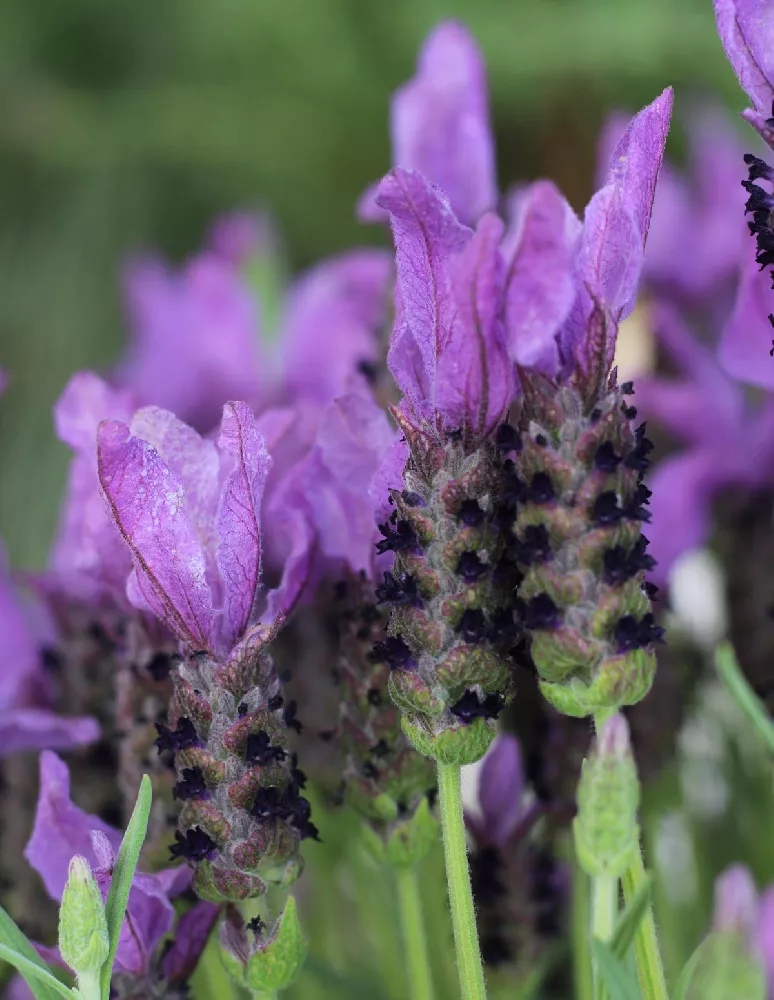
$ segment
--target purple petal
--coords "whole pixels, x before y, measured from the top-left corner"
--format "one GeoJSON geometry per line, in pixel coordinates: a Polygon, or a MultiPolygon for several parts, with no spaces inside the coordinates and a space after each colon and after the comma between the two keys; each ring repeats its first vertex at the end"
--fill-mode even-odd
{"type": "Polygon", "coordinates": [[[431,377],[433,373],[426,368],[424,359],[411,329],[406,321],[399,290],[395,291],[395,317],[387,359],[388,366],[417,424],[430,423],[433,417],[431,377]]]}
{"type": "Polygon", "coordinates": [[[719,457],[712,449],[704,449],[666,458],[658,465],[647,483],[652,492],[650,504],[652,521],[647,527],[647,535],[650,540],[650,553],[657,559],[657,565],[650,575],[657,584],[666,583],[670,569],[680,555],[705,544],[710,535],[712,524],[710,506],[714,493],[727,481],[734,482],[732,474],[721,467],[719,457]]]}
{"type": "Polygon", "coordinates": [[[97,429],[101,421],[107,419],[128,420],[135,409],[135,398],[131,392],[114,389],[93,372],[78,372],[71,378],[54,407],[54,421],[58,438],[71,447],[75,453],[91,459],[96,466],[96,443],[97,429]]]}
{"type": "Polygon", "coordinates": [[[740,931],[746,936],[753,935],[758,917],[758,893],[752,876],[748,868],[740,863],[729,867],[716,879],[714,889],[714,903],[713,928],[719,931],[740,931]]]}
{"type": "Polygon", "coordinates": [[[316,542],[315,534],[310,520],[304,511],[296,509],[277,510],[273,523],[282,533],[284,545],[282,576],[278,587],[268,592],[266,610],[260,619],[264,622],[272,622],[279,614],[286,618],[291,614],[309,584],[313,571],[316,542]]]}
{"type": "Polygon", "coordinates": [[[520,747],[517,739],[509,734],[501,733],[484,759],[480,775],[478,797],[482,812],[481,827],[485,842],[497,846],[504,845],[516,827],[523,813],[524,777],[520,747]]]}
{"type": "Polygon", "coordinates": [[[382,457],[369,486],[369,491],[376,523],[381,523],[387,520],[395,509],[389,502],[390,490],[403,490],[403,475],[409,454],[408,443],[398,435],[383,453],[382,457]]]}
{"type": "Polygon", "coordinates": [[[578,258],[578,278],[594,296],[607,305],[614,317],[619,320],[625,317],[633,308],[642,267],[644,245],[637,221],[620,188],[609,184],[593,196],[585,210],[582,242],[578,258]]]}
{"type": "Polygon", "coordinates": [[[88,717],[63,717],[47,710],[36,708],[16,708],[0,713],[0,759],[19,752],[44,749],[53,750],[64,750],[96,742],[100,737],[100,728],[95,719],[88,717]]]}
{"type": "Polygon", "coordinates": [[[70,859],[77,854],[84,856],[93,867],[97,867],[97,860],[92,846],[91,831],[98,830],[106,836],[116,854],[122,840],[120,832],[78,808],[70,801],[70,776],[66,765],[53,752],[43,751],[40,760],[40,790],[33,832],[24,852],[27,860],[41,876],[48,894],[56,901],[60,900],[67,878],[70,859]]]}
{"type": "Polygon", "coordinates": [[[673,91],[668,87],[659,97],[635,116],[616,145],[611,158],[605,185],[611,185],[621,189],[627,206],[634,219],[641,237],[643,248],[647,239],[657,179],[667,139],[673,103],[673,91]]]}
{"type": "Polygon", "coordinates": [[[261,212],[236,211],[222,216],[216,220],[209,232],[207,242],[209,247],[216,255],[235,267],[241,267],[253,257],[263,252],[272,255],[276,252],[276,236],[269,216],[261,212]]]}
{"type": "Polygon", "coordinates": [[[753,102],[757,110],[769,115],[774,97],[774,13],[769,0],[714,0],[714,5],[718,31],[728,59],[741,85],[753,102]]]}
{"type": "Polygon", "coordinates": [[[98,440],[98,458],[100,482],[113,520],[132,554],[134,565],[134,584],[148,606],[176,635],[193,649],[208,649],[213,632],[212,596],[206,580],[205,557],[186,510],[184,490],[180,481],[147,442],[131,436],[127,425],[107,420],[100,426],[98,440]]]}
{"type": "Polygon", "coordinates": [[[421,354],[428,382],[434,385],[436,361],[451,337],[455,311],[455,304],[452,291],[451,260],[464,249],[471,237],[471,231],[459,223],[445,197],[418,173],[397,168],[386,176],[380,185],[378,203],[390,213],[396,251],[397,279],[401,305],[401,321],[408,325],[421,354]]]}
{"type": "Polygon", "coordinates": [[[485,65],[478,47],[468,32],[460,23],[448,22],[440,25],[429,35],[420,54],[417,75],[395,94],[392,106],[393,163],[397,166],[419,171],[445,192],[457,216],[465,223],[474,225],[483,213],[494,208],[497,200],[493,139],[490,126],[485,65]]]}
{"type": "Polygon", "coordinates": [[[218,446],[223,453],[232,457],[234,466],[223,486],[217,518],[218,544],[217,561],[223,587],[223,628],[222,641],[229,649],[244,632],[252,613],[260,583],[261,569],[261,539],[260,516],[263,493],[271,462],[265,439],[258,431],[254,414],[246,403],[232,401],[224,406],[218,446]]]}
{"type": "Polygon", "coordinates": [[[723,328],[718,355],[720,363],[731,376],[747,383],[769,389],[774,389],[774,360],[770,355],[774,333],[767,317],[772,310],[772,295],[770,274],[760,271],[754,260],[754,254],[750,253],[743,269],[732,314],[723,328]]]}
{"type": "Polygon", "coordinates": [[[576,294],[574,278],[574,258],[582,225],[560,192],[550,181],[539,181],[517,195],[514,201],[515,221],[512,239],[514,244],[506,277],[505,319],[510,357],[521,366],[536,368],[548,375],[555,374],[558,358],[556,338],[558,331],[568,316],[576,294]]]}
{"type": "Polygon", "coordinates": [[[770,887],[762,893],[760,898],[757,924],[754,937],[756,950],[763,962],[766,972],[769,991],[769,997],[774,996],[774,887],[770,887]]]}
{"type": "Polygon", "coordinates": [[[385,321],[392,273],[392,262],[389,254],[379,250],[357,250],[324,262],[301,277],[292,288],[283,324],[283,353],[288,389],[291,395],[324,406],[344,391],[349,377],[358,370],[358,366],[377,362],[381,353],[377,333],[385,321]]]}
{"type": "Polygon", "coordinates": [[[258,340],[259,324],[256,299],[237,269],[213,253],[202,253],[188,262],[180,272],[171,271],[162,261],[149,259],[132,262],[126,272],[126,300],[132,331],[128,352],[117,373],[122,384],[134,388],[143,401],[164,407],[206,432],[217,423],[222,405],[228,398],[256,398],[261,386],[258,340]]]}
{"type": "Polygon", "coordinates": [[[215,523],[219,500],[220,459],[214,441],[203,437],[171,412],[154,406],[149,406],[136,411],[129,425],[131,436],[140,439],[152,447],[164,464],[182,485],[185,497],[185,507],[196,535],[202,547],[207,565],[207,578],[211,585],[215,577],[215,554],[217,546],[215,523]]]}
{"type": "Polygon", "coordinates": [[[187,983],[194,971],[220,913],[220,906],[206,902],[198,902],[178,920],[172,945],[165,955],[162,964],[165,979],[171,983],[187,983]]]}
{"type": "Polygon", "coordinates": [[[507,350],[501,313],[505,278],[505,264],[498,248],[505,226],[495,215],[487,214],[481,220],[475,233],[465,249],[454,262],[452,269],[452,283],[456,312],[451,334],[438,357],[435,394],[435,407],[450,427],[467,429],[478,440],[483,439],[501,422],[510,405],[513,393],[513,367],[507,350]]]}

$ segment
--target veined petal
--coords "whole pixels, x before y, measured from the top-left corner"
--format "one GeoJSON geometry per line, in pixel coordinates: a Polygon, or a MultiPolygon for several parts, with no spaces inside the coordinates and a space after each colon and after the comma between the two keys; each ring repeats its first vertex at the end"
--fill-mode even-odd
{"type": "Polygon", "coordinates": [[[774,10],[768,0],[714,0],[714,5],[718,31],[728,59],[742,87],[751,99],[757,110],[769,115],[774,97],[774,10]]]}
{"type": "Polygon", "coordinates": [[[768,318],[774,303],[771,287],[770,273],[760,270],[750,252],[744,264],[733,310],[722,331],[718,354],[720,363],[729,375],[746,383],[774,390],[774,359],[770,355],[774,334],[774,330],[768,318]]]}
{"type": "Polygon", "coordinates": [[[218,448],[233,458],[234,466],[223,486],[217,518],[218,544],[217,561],[223,587],[224,615],[222,640],[228,648],[243,634],[252,613],[260,583],[261,567],[261,539],[260,516],[263,493],[271,462],[265,439],[258,430],[254,414],[246,403],[230,402],[224,406],[218,448]]]}
{"type": "Polygon", "coordinates": [[[137,585],[145,603],[184,642],[193,650],[209,648],[212,639],[214,618],[211,592],[207,583],[205,557],[186,508],[184,488],[180,480],[161,459],[157,451],[144,440],[131,436],[127,425],[114,421],[104,421],[98,431],[98,462],[100,483],[112,518],[131,553],[135,568],[137,585]]]}

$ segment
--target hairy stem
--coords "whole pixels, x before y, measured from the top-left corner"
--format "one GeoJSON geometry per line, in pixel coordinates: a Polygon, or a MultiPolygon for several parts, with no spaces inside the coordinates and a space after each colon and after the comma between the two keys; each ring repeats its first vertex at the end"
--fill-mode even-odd
{"type": "Polygon", "coordinates": [[[461,796],[461,766],[443,764],[438,761],[438,787],[449,898],[462,1000],[486,1000],[486,991],[473,902],[468,864],[461,796]]]}
{"type": "MultiPolygon", "coordinates": [[[[649,905],[638,927],[634,940],[637,973],[643,1000],[668,1000],[668,996],[652,906],[649,905]]],[[[634,898],[646,877],[641,848],[634,852],[630,866],[623,876],[623,885],[625,899],[628,905],[634,898]]]]}
{"type": "Polygon", "coordinates": [[[407,964],[411,1000],[433,1000],[433,988],[419,888],[416,868],[397,868],[396,874],[405,952],[407,964]]]}

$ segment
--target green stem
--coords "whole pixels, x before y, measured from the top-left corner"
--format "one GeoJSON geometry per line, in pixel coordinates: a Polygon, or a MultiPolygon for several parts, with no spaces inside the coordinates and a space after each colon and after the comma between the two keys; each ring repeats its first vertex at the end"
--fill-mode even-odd
{"type": "Polygon", "coordinates": [[[774,752],[774,724],[769,717],[764,705],[754,692],[740,670],[733,647],[725,641],[717,647],[715,658],[717,670],[732,697],[747,719],[754,730],[770,752],[774,752]]]}
{"type": "MultiPolygon", "coordinates": [[[[652,907],[649,905],[638,927],[634,942],[637,973],[643,1000],[669,1000],[652,907]]],[[[630,866],[623,876],[624,895],[627,905],[634,899],[645,878],[645,869],[640,848],[634,852],[630,866]]]]}
{"type": "Polygon", "coordinates": [[[98,970],[94,972],[79,974],[77,978],[77,996],[83,1000],[100,1000],[101,996],[100,971],[98,970]]]}
{"type": "Polygon", "coordinates": [[[572,951],[574,974],[574,992],[575,1000],[593,1000],[593,994],[589,940],[590,911],[589,890],[589,879],[581,868],[576,858],[573,866],[572,889],[572,951]]]}
{"type": "MultiPolygon", "coordinates": [[[[592,933],[593,937],[604,942],[609,942],[612,938],[614,932],[618,900],[618,878],[607,875],[592,878],[592,933]]],[[[607,993],[602,984],[598,971],[595,966],[594,971],[594,991],[596,1000],[605,1000],[607,993]]]]}
{"type": "Polygon", "coordinates": [[[449,898],[462,1000],[486,1000],[486,991],[478,938],[467,858],[465,831],[461,798],[461,769],[459,765],[444,764],[438,761],[438,785],[449,898]]]}
{"type": "Polygon", "coordinates": [[[411,1000],[433,1000],[433,988],[417,874],[415,867],[396,869],[396,874],[405,952],[407,959],[411,1000]]]}

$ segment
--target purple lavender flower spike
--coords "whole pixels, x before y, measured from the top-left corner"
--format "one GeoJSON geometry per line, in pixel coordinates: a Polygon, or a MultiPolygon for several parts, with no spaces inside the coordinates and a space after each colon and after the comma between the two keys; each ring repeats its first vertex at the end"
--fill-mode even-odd
{"type": "Polygon", "coordinates": [[[325,261],[301,276],[290,290],[284,314],[282,348],[286,390],[292,399],[306,401],[322,408],[345,391],[348,378],[359,369],[368,372],[376,365],[380,354],[379,342],[375,332],[383,321],[392,275],[392,261],[385,251],[364,249],[350,252],[325,261]]]}
{"type": "Polygon", "coordinates": [[[168,409],[202,430],[208,431],[217,421],[223,402],[230,398],[256,399],[261,389],[260,362],[257,348],[259,323],[256,301],[236,268],[213,253],[202,253],[188,262],[180,272],[173,272],[161,260],[149,259],[131,262],[126,271],[126,305],[132,331],[129,349],[115,376],[120,384],[138,388],[144,401],[168,409]]]}
{"type": "Polygon", "coordinates": [[[217,455],[219,466],[210,476],[208,443],[170,415],[152,408],[139,412],[131,430],[149,429],[165,455],[117,421],[101,424],[98,444],[100,480],[113,519],[133,555],[135,569],[128,595],[139,606],[147,606],[180,638],[183,660],[174,669],[170,726],[160,728],[159,750],[174,752],[178,780],[174,793],[183,802],[173,855],[194,862],[196,892],[212,902],[251,897],[265,892],[267,880],[287,885],[301,873],[299,841],[316,833],[285,743],[289,720],[282,707],[277,675],[266,649],[282,622],[282,614],[297,598],[308,562],[311,532],[290,531],[292,551],[283,581],[269,606],[278,618],[260,623],[267,599],[260,582],[261,549],[260,504],[270,460],[255,417],[246,403],[225,405],[217,455]],[[252,737],[277,748],[270,760],[257,759],[248,750],[252,737]],[[215,509],[209,484],[200,489],[197,467],[205,481],[220,482],[220,500],[215,509]]]}
{"type": "Polygon", "coordinates": [[[748,259],[743,268],[732,313],[723,328],[718,353],[719,362],[731,376],[743,382],[770,390],[774,388],[774,362],[770,361],[770,350],[772,342],[772,327],[769,317],[774,301],[772,296],[770,276],[761,271],[754,259],[748,259]]]}
{"type": "Polygon", "coordinates": [[[478,798],[482,816],[473,814],[466,816],[466,823],[478,845],[498,847],[504,846],[514,832],[524,813],[523,795],[525,786],[520,747],[517,739],[510,734],[502,733],[495,740],[483,761],[479,778],[478,798]]]}
{"type": "MultiPolygon", "coordinates": [[[[445,192],[458,219],[472,227],[485,212],[495,208],[497,199],[493,141],[490,126],[485,65],[477,46],[465,28],[458,23],[448,22],[438,26],[427,38],[419,58],[417,75],[395,93],[392,104],[391,125],[394,165],[419,172],[445,192]]],[[[371,220],[384,218],[375,186],[366,193],[359,207],[360,217],[371,220]]]]}
{"type": "Polygon", "coordinates": [[[557,333],[569,315],[576,293],[574,274],[574,260],[581,224],[559,190],[550,181],[538,181],[516,195],[512,202],[513,224],[506,238],[509,248],[505,251],[508,262],[505,298],[505,318],[510,356],[517,364],[538,370],[549,376],[556,374],[558,363],[557,333]]]}
{"type": "Polygon", "coordinates": [[[129,557],[105,510],[99,489],[95,448],[96,429],[103,419],[128,420],[136,404],[130,393],[113,389],[99,377],[88,371],[73,376],[53,410],[58,437],[73,449],[75,456],[71,464],[59,530],[51,553],[50,570],[58,588],[74,599],[96,606],[107,601],[125,603],[124,588],[130,565],[129,557]]]}
{"type": "Polygon", "coordinates": [[[774,99],[774,12],[766,0],[713,0],[718,30],[727,57],[741,85],[752,101],[756,111],[764,113],[768,118],[774,99]]]}
{"type": "Polygon", "coordinates": [[[212,641],[214,622],[212,595],[206,581],[205,556],[186,509],[183,485],[149,443],[131,435],[128,426],[115,421],[105,421],[100,425],[98,437],[98,462],[100,481],[114,522],[132,555],[134,566],[133,578],[130,582],[130,598],[141,607],[151,609],[184,642],[197,649],[208,649],[212,641]]]}

